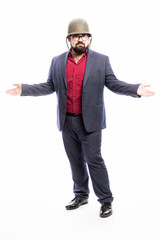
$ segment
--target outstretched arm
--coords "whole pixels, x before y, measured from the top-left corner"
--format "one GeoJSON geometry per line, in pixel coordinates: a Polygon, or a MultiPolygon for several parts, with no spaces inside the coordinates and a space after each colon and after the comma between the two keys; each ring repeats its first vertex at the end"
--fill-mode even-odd
{"type": "Polygon", "coordinates": [[[136,84],[129,84],[125,82],[121,81],[118,80],[114,74],[109,61],[109,59],[107,56],[106,69],[105,84],[109,89],[115,93],[120,94],[126,95],[134,97],[138,97],[145,96],[145,97],[154,96],[155,94],[156,93],[152,91],[147,88],[151,86],[150,85],[136,84]]]}
{"type": "Polygon", "coordinates": [[[13,96],[19,96],[17,95],[26,96],[41,96],[50,94],[54,92],[55,91],[54,86],[52,82],[45,82],[47,83],[32,84],[34,85],[24,84],[14,84],[12,85],[16,87],[15,88],[7,90],[6,93],[7,93],[13,96]]]}

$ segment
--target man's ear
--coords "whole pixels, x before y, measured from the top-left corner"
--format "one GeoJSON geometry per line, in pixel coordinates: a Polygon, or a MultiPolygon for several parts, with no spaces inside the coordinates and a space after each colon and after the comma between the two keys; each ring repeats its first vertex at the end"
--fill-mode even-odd
{"type": "Polygon", "coordinates": [[[67,39],[70,43],[71,40],[70,39],[70,36],[68,36],[67,39]]]}

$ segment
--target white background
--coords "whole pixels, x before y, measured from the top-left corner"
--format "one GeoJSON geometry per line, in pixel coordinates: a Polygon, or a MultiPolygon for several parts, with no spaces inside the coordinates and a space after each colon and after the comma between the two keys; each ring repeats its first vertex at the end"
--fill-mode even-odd
{"type": "Polygon", "coordinates": [[[159,2],[155,0],[108,0],[102,1],[30,0],[0,0],[0,29],[1,33],[0,44],[0,192],[0,240],[21,240],[82,239],[106,239],[113,240],[117,239],[130,240],[152,239],[156,240],[160,239],[159,225],[160,219],[159,160],[160,162],[159,145],[160,128],[159,124],[160,116],[159,112],[160,92],[159,56],[160,52],[159,45],[160,41],[159,30],[159,2]],[[103,133],[102,155],[105,160],[109,173],[112,191],[115,198],[113,206],[114,213],[112,217],[105,219],[98,218],[100,206],[93,192],[91,182],[90,187],[91,191],[89,204],[74,211],[66,211],[64,207],[73,197],[71,177],[69,163],[64,151],[61,135],[58,131],[56,125],[56,95],[35,98],[29,97],[13,97],[6,94],[6,89],[11,88],[13,83],[37,83],[46,81],[52,57],[67,51],[65,40],[69,21],[78,17],[85,18],[88,22],[93,36],[92,49],[109,56],[112,67],[118,79],[131,83],[142,83],[151,84],[151,88],[157,92],[154,97],[137,99],[114,94],[108,90],[105,90],[105,98],[108,128],[103,133]]]}

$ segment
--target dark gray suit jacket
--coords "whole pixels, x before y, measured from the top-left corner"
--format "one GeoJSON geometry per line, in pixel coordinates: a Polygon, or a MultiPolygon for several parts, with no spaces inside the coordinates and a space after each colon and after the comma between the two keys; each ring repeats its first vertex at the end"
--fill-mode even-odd
{"type": "MultiPolygon", "coordinates": [[[[104,91],[104,85],[109,89],[115,93],[120,94],[126,95],[134,97],[139,97],[137,94],[137,90],[140,84],[129,84],[118,80],[115,76],[111,67],[108,57],[91,50],[89,50],[88,53],[84,79],[83,83],[82,98],[82,108],[84,124],[87,131],[90,132],[100,130],[106,127],[106,121],[104,101],[103,93],[104,91]]],[[[47,82],[38,84],[30,85],[26,84],[22,84],[22,92],[21,96],[40,96],[50,94],[56,92],[58,101],[57,108],[57,124],[60,131],[63,130],[66,114],[67,90],[66,68],[68,55],[68,52],[66,52],[54,58],[53,57],[51,65],[47,82]]]]}

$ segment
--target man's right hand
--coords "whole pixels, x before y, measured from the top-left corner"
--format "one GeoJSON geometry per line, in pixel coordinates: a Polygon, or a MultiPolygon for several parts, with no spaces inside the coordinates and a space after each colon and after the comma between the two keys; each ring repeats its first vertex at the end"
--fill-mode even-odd
{"type": "Polygon", "coordinates": [[[14,84],[12,85],[16,87],[15,88],[7,90],[6,93],[11,94],[9,95],[16,96],[21,95],[22,91],[22,84],[14,84]]]}

